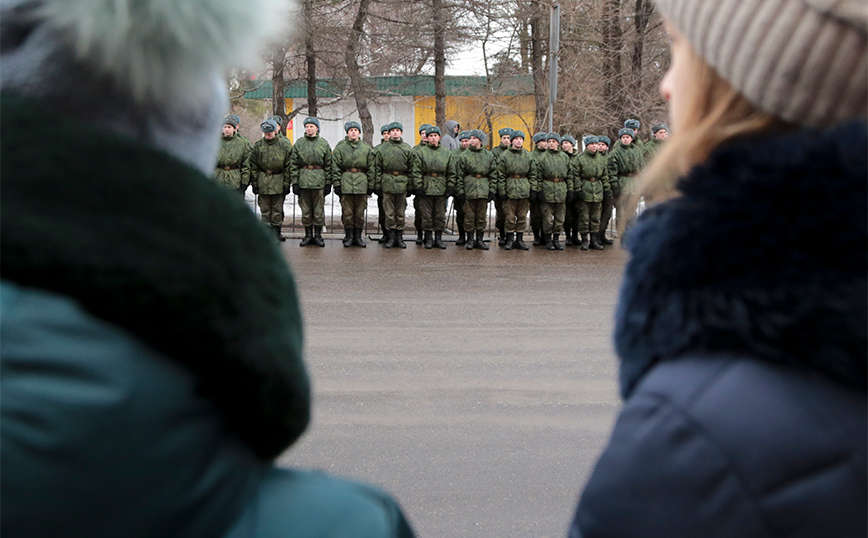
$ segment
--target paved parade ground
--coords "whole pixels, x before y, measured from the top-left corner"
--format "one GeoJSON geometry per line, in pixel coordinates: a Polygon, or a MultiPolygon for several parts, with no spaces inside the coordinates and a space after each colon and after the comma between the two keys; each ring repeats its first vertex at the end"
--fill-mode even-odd
{"type": "Polygon", "coordinates": [[[314,417],[306,436],[281,458],[281,464],[314,468],[376,484],[397,497],[419,537],[564,537],[580,490],[607,439],[618,408],[615,359],[611,342],[612,314],[626,254],[616,246],[602,251],[582,252],[572,246],[559,253],[532,247],[531,251],[504,251],[494,244],[489,251],[466,251],[450,242],[448,250],[427,250],[408,241],[407,250],[386,250],[370,241],[367,248],[344,248],[338,240],[326,240],[326,248],[299,248],[295,238],[281,245],[292,266],[300,288],[306,326],[306,357],[314,387],[314,417]]]}

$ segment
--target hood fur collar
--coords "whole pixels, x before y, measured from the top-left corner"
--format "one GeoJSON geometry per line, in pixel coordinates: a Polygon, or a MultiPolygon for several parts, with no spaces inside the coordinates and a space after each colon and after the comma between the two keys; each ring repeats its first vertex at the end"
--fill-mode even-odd
{"type": "Polygon", "coordinates": [[[636,222],[625,241],[632,258],[627,265],[616,316],[615,345],[621,361],[620,376],[622,397],[628,397],[639,381],[656,363],[692,354],[733,353],[819,372],[841,383],[865,390],[868,355],[868,313],[866,280],[868,181],[868,129],[864,122],[853,122],[822,132],[802,131],[783,136],[745,140],[719,149],[678,183],[683,196],[648,209],[636,222]]]}

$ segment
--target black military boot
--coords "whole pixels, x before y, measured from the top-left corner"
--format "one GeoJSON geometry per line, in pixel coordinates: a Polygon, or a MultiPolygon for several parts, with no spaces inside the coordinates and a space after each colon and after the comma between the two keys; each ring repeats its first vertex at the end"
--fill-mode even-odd
{"type": "Polygon", "coordinates": [[[582,239],[581,244],[581,250],[588,250],[589,246],[589,234],[587,233],[582,233],[581,235],[582,239]]]}
{"type": "Polygon", "coordinates": [[[505,247],[506,243],[507,240],[505,231],[505,227],[498,227],[498,246],[503,247],[505,247]]]}
{"type": "Polygon", "coordinates": [[[280,242],[286,241],[286,237],[281,233],[281,228],[278,224],[278,226],[273,226],[274,234],[275,232],[275,236],[280,242]]]}
{"type": "Polygon", "coordinates": [[[467,250],[473,250],[475,245],[475,243],[473,239],[473,232],[471,231],[467,231],[466,236],[467,234],[465,248],[467,250]]]}
{"type": "Polygon", "coordinates": [[[393,233],[396,234],[395,237],[395,246],[399,248],[406,249],[406,244],[403,239],[403,230],[394,230],[393,233]]]}
{"type": "Polygon", "coordinates": [[[544,239],[541,230],[535,229],[531,231],[533,231],[534,239],[532,243],[533,246],[538,246],[545,245],[544,239]]]}
{"type": "Polygon", "coordinates": [[[594,233],[590,233],[590,248],[596,250],[604,250],[604,247],[599,243],[598,239],[598,235],[594,233]]]}
{"type": "Polygon", "coordinates": [[[384,245],[389,241],[389,237],[388,230],[383,228],[381,237],[378,241],[378,244],[384,245]]]}
{"type": "Polygon", "coordinates": [[[565,241],[564,245],[567,246],[573,246],[573,245],[578,243],[579,242],[574,243],[573,238],[572,236],[569,228],[565,228],[565,241]]]}
{"type": "Polygon", "coordinates": [[[455,244],[457,245],[455,246],[465,246],[466,238],[466,234],[465,229],[461,226],[459,226],[458,229],[458,239],[455,244]]]}
{"type": "Polygon", "coordinates": [[[506,241],[504,246],[505,250],[512,250],[514,247],[515,242],[514,239],[515,234],[513,233],[507,233],[506,241]]]}
{"type": "Polygon", "coordinates": [[[581,242],[579,238],[579,233],[575,228],[572,233],[572,244],[575,246],[580,246],[581,242]]]}
{"type": "Polygon", "coordinates": [[[325,246],[324,241],[321,234],[322,230],[322,226],[314,226],[314,237],[313,242],[316,246],[323,247],[325,246]]]}
{"type": "Polygon", "coordinates": [[[417,235],[416,242],[415,240],[416,245],[421,245],[424,243],[423,232],[421,229],[417,229],[417,235]]]}
{"type": "Polygon", "coordinates": [[[363,232],[363,228],[353,228],[353,238],[352,245],[358,246],[366,249],[366,244],[364,240],[363,232]]]}
{"type": "Polygon", "coordinates": [[[386,238],[386,242],[384,244],[384,248],[390,249],[396,246],[396,230],[387,229],[383,232],[386,238]]]}
{"type": "Polygon", "coordinates": [[[353,239],[352,235],[354,230],[355,229],[349,228],[345,228],[345,236],[342,241],[343,246],[345,247],[349,247],[352,245],[353,239]]]}
{"type": "Polygon", "coordinates": [[[309,246],[313,240],[313,226],[305,226],[305,235],[301,241],[300,244],[301,247],[309,246]]]}
{"type": "Polygon", "coordinates": [[[554,246],[556,250],[564,250],[564,246],[559,242],[559,233],[554,233],[553,236],[552,243],[554,246]]]}
{"type": "Polygon", "coordinates": [[[424,237],[423,241],[425,250],[426,249],[432,249],[433,247],[433,239],[432,235],[433,235],[431,230],[427,230],[425,231],[424,232],[424,237]]]}
{"type": "Polygon", "coordinates": [[[524,243],[523,238],[523,233],[517,233],[514,247],[518,249],[526,251],[530,248],[524,243]]]}
{"type": "Polygon", "coordinates": [[[446,249],[446,245],[443,243],[442,238],[442,233],[444,233],[440,230],[436,230],[438,231],[435,231],[435,235],[433,243],[433,247],[440,249],[446,249]]]}
{"type": "Polygon", "coordinates": [[[599,243],[602,245],[612,245],[615,243],[614,242],[606,237],[605,230],[601,230],[599,233],[599,243]]]}
{"type": "Polygon", "coordinates": [[[547,250],[555,250],[555,247],[552,241],[552,234],[546,233],[541,233],[541,238],[540,242],[544,245],[547,250]]]}
{"type": "Polygon", "coordinates": [[[489,250],[489,248],[484,242],[484,231],[478,230],[476,233],[476,240],[474,245],[476,249],[489,250]]]}

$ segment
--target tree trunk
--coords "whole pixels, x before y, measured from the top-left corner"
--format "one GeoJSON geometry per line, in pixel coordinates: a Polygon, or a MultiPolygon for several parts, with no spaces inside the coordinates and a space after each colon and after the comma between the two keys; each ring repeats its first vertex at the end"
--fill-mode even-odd
{"type": "Polygon", "coordinates": [[[534,128],[536,132],[540,131],[544,128],[547,109],[547,94],[545,84],[547,75],[544,69],[543,62],[543,31],[542,27],[543,23],[541,6],[539,0],[531,0],[531,17],[530,21],[531,29],[531,67],[534,84],[534,95],[536,112],[534,128]]]}
{"type": "Polygon", "coordinates": [[[446,83],[445,79],[446,63],[444,9],[442,0],[432,0],[433,4],[434,46],[434,63],[435,109],[435,124],[441,128],[445,128],[446,114],[446,83]]]}
{"type": "Polygon", "coordinates": [[[305,0],[303,6],[303,12],[306,25],[305,48],[305,56],[307,68],[308,115],[316,117],[318,113],[316,89],[316,54],[314,46],[313,26],[313,0],[305,0]]]}
{"type": "Polygon", "coordinates": [[[371,114],[368,107],[368,97],[358,60],[358,54],[371,0],[360,0],[358,12],[352,27],[352,32],[345,49],[345,61],[350,80],[351,88],[353,92],[362,127],[363,141],[372,145],[374,128],[371,114]]]}
{"type": "Polygon", "coordinates": [[[619,123],[623,114],[623,76],[621,59],[623,40],[623,33],[620,23],[621,0],[606,0],[604,6],[603,21],[603,49],[604,59],[603,73],[605,82],[604,91],[604,99],[611,118],[619,118],[619,123]]]}
{"type": "Polygon", "coordinates": [[[287,83],[285,77],[286,57],[287,49],[284,44],[274,46],[271,57],[272,71],[272,84],[273,88],[272,99],[272,108],[273,114],[280,117],[285,130],[287,123],[287,117],[285,96],[287,83]]]}
{"type": "MultiPolygon", "coordinates": [[[[644,46],[649,27],[649,24],[654,7],[650,0],[636,0],[634,22],[636,34],[633,44],[631,67],[631,82],[630,86],[632,95],[639,95],[643,84],[642,79],[644,46]]],[[[636,108],[635,105],[631,108],[636,108]]]]}

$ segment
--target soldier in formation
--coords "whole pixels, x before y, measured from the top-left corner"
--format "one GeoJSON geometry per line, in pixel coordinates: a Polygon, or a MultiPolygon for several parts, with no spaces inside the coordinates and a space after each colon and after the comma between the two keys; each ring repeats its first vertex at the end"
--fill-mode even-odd
{"type": "MultiPolygon", "coordinates": [[[[498,233],[498,245],[503,248],[506,242],[505,221],[505,216],[502,199],[499,197],[494,200],[495,210],[495,227],[498,233]]],[[[496,157],[500,157],[503,153],[509,149],[511,145],[511,140],[510,136],[512,129],[508,127],[499,129],[498,133],[500,140],[499,145],[493,148],[492,152],[496,157]]]]}
{"type": "MultiPolygon", "coordinates": [[[[382,234],[377,244],[384,244],[388,241],[388,237],[385,232],[386,228],[385,223],[385,213],[383,205],[383,195],[377,195],[378,219],[378,223],[382,234]]],[[[386,124],[381,127],[381,140],[374,148],[374,157],[376,161],[376,154],[381,146],[389,140],[390,124],[386,124]]],[[[375,182],[376,184],[376,178],[374,178],[375,182]]]]}
{"type": "Polygon", "coordinates": [[[403,238],[403,233],[405,224],[406,200],[410,195],[410,181],[409,177],[412,167],[412,151],[410,146],[403,141],[403,125],[398,122],[394,122],[389,125],[389,141],[379,146],[375,162],[375,189],[379,196],[384,197],[385,229],[387,237],[386,248],[407,248],[403,238]]]}
{"type": "Polygon", "coordinates": [[[315,245],[323,248],[324,242],[321,234],[324,223],[324,197],[331,192],[332,178],[332,153],[328,142],[319,136],[319,120],[314,117],[307,117],[303,122],[305,133],[292,148],[290,163],[290,175],[293,193],[298,196],[298,202],[302,212],[302,223],[305,228],[305,235],[299,246],[315,245]]]}
{"type": "Polygon", "coordinates": [[[366,244],[363,237],[368,196],[373,193],[375,160],[375,151],[361,139],[361,125],[355,121],[345,123],[346,138],[336,145],[332,153],[332,176],[331,180],[335,193],[340,199],[345,236],[343,242],[344,247],[356,246],[364,248],[366,244]]]}
{"type": "Polygon", "coordinates": [[[602,201],[607,192],[611,196],[611,190],[608,177],[608,169],[606,157],[598,152],[598,138],[594,136],[589,136],[584,139],[585,150],[574,159],[571,180],[570,190],[574,192],[575,199],[578,200],[579,214],[578,231],[581,236],[580,250],[596,249],[601,251],[604,247],[599,242],[599,231],[602,201]]]}
{"type": "Polygon", "coordinates": [[[563,229],[568,191],[568,180],[570,172],[570,159],[560,148],[560,135],[553,132],[547,134],[547,150],[537,159],[538,171],[538,180],[531,186],[535,196],[539,199],[542,216],[542,240],[548,250],[563,250],[564,246],[559,243],[559,236],[563,229]]]}
{"type": "Polygon", "coordinates": [[[502,152],[499,160],[498,187],[498,199],[502,200],[505,214],[506,250],[518,249],[527,251],[529,247],[524,243],[523,238],[527,223],[531,191],[531,184],[538,183],[538,174],[536,161],[527,150],[523,148],[525,136],[522,131],[515,130],[510,133],[511,146],[507,151],[502,152]]]}
{"type": "MultiPolygon", "coordinates": [[[[565,239],[564,246],[580,245],[577,237],[579,212],[578,201],[574,198],[567,201],[565,210],[564,229],[565,239]]],[[[571,166],[578,153],[576,150],[576,139],[570,135],[563,135],[561,139],[561,149],[570,158],[571,166]]]]}
{"type": "Polygon", "coordinates": [[[440,145],[441,133],[437,126],[429,126],[426,130],[427,144],[414,153],[411,172],[412,186],[415,196],[419,201],[418,206],[421,219],[421,226],[424,231],[423,245],[427,249],[445,249],[446,245],[442,242],[442,234],[445,229],[447,198],[455,194],[455,186],[454,175],[449,174],[452,152],[440,145]]]}
{"type": "Polygon", "coordinates": [[[635,177],[644,166],[645,162],[641,148],[633,143],[635,139],[635,130],[625,127],[618,132],[620,144],[612,151],[608,158],[608,173],[613,195],[613,201],[616,211],[616,227],[621,231],[625,217],[624,213],[626,209],[625,204],[634,191],[635,177]]]}
{"type": "MultiPolygon", "coordinates": [[[[455,210],[455,222],[458,233],[458,237],[455,244],[459,247],[466,245],[467,236],[465,228],[465,217],[464,205],[466,200],[464,196],[463,192],[459,192],[456,187],[456,192],[453,198],[453,203],[455,210]]],[[[453,151],[453,157],[451,161],[453,168],[457,162],[457,157],[463,152],[468,150],[470,143],[470,136],[469,131],[461,131],[458,136],[460,146],[453,151]]]]}
{"type": "Polygon", "coordinates": [[[250,159],[252,148],[248,142],[238,136],[238,127],[239,123],[236,116],[229,116],[224,117],[221,142],[214,174],[215,181],[240,194],[242,198],[250,182],[250,159]]]}
{"type": "Polygon", "coordinates": [[[485,250],[489,248],[484,242],[488,203],[495,198],[497,189],[498,177],[497,159],[490,151],[482,147],[485,136],[480,130],[471,130],[470,135],[470,145],[468,149],[459,155],[454,170],[456,190],[464,196],[465,228],[468,237],[464,247],[468,250],[477,249],[485,250]],[[472,238],[475,231],[475,240],[472,238]]]}
{"type": "Polygon", "coordinates": [[[262,221],[270,227],[278,240],[285,241],[285,237],[281,234],[281,229],[284,219],[284,202],[290,188],[290,161],[292,149],[277,138],[278,125],[272,120],[267,120],[259,126],[264,136],[253,145],[250,157],[250,182],[254,194],[258,196],[258,204],[260,209],[262,221]]]}

